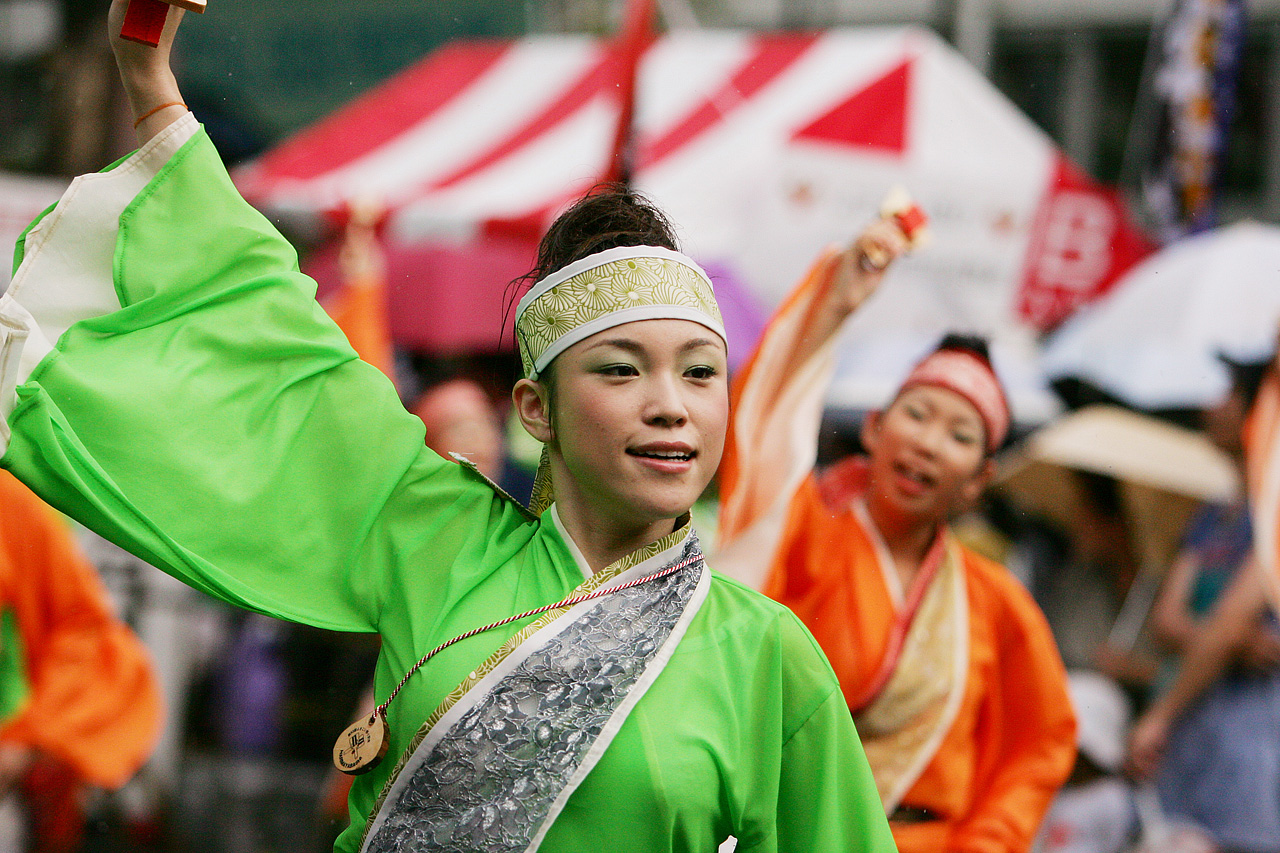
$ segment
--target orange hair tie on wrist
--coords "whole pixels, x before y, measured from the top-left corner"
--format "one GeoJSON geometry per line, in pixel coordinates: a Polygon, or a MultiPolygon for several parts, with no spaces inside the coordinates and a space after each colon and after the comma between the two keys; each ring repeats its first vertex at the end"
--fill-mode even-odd
{"type": "Polygon", "coordinates": [[[167,102],[152,109],[137,119],[133,126],[136,130],[140,124],[148,118],[160,111],[171,106],[178,106],[186,108],[185,102],[167,102]]]}

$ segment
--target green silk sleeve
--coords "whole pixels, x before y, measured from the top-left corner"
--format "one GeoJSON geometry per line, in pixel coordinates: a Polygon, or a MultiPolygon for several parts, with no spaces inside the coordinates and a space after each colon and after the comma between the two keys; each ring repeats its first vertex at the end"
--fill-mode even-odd
{"type": "Polygon", "coordinates": [[[778,799],[776,850],[780,853],[866,852],[893,853],[896,849],[876,787],[841,691],[834,690],[784,747],[778,799]]]}
{"type": "MultiPolygon", "coordinates": [[[[888,853],[896,851],[883,806],[847,705],[831,667],[805,626],[788,610],[777,616],[773,633],[776,655],[758,661],[753,678],[759,678],[765,669],[773,669],[778,717],[757,709],[759,734],[748,752],[756,757],[773,754],[750,775],[751,783],[739,796],[743,816],[734,827],[741,853],[888,853]]],[[[766,704],[756,698],[757,707],[766,704]]]]}
{"type": "MultiPolygon", "coordinates": [[[[389,379],[361,360],[315,301],[315,284],[298,271],[295,250],[236,191],[207,135],[197,130],[123,211],[106,293],[114,286],[120,307],[72,323],[18,387],[8,423],[11,441],[1,462],[48,502],[142,558],[216,597],[278,617],[338,630],[375,631],[387,579],[383,518],[396,503],[401,482],[413,480],[417,517],[430,524],[433,503],[456,513],[455,491],[478,485],[424,448],[422,423],[404,410],[389,379]]],[[[25,281],[23,288],[58,287],[58,282],[25,281]]],[[[422,578],[422,594],[431,595],[429,578],[422,578]]]]}

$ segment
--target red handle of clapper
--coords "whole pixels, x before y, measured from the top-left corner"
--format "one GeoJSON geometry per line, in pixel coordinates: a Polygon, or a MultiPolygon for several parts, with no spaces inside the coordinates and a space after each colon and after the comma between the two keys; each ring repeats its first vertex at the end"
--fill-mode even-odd
{"type": "Polygon", "coordinates": [[[910,208],[894,214],[894,219],[908,240],[912,240],[921,227],[927,224],[927,216],[921,208],[913,204],[910,208]]]}
{"type": "Polygon", "coordinates": [[[127,7],[120,35],[123,39],[154,47],[158,46],[170,5],[162,0],[130,0],[127,7]]]}

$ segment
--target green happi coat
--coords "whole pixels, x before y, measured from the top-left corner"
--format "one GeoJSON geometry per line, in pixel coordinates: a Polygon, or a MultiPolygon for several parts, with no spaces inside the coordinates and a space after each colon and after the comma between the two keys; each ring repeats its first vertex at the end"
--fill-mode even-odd
{"type": "MultiPolygon", "coordinates": [[[[389,381],[357,356],[315,301],[315,284],[298,272],[295,251],[237,194],[207,137],[189,115],[112,170],[82,178],[19,242],[14,283],[0,302],[0,397],[2,462],[50,503],[166,571],[221,599],[280,618],[343,631],[378,632],[383,639],[374,688],[382,699],[427,649],[470,628],[558,600],[585,582],[581,559],[550,511],[535,519],[467,467],[443,460],[423,446],[423,425],[401,405],[389,381]]],[[[738,837],[740,851],[892,851],[882,807],[834,674],[808,632],[788,610],[714,573],[705,598],[666,664],[545,835],[545,851],[713,851],[726,836],[738,837]]],[[[453,645],[413,676],[388,710],[390,759],[354,783],[351,826],[336,847],[356,851],[375,802],[399,757],[441,701],[523,625],[518,622],[453,645]]]]}

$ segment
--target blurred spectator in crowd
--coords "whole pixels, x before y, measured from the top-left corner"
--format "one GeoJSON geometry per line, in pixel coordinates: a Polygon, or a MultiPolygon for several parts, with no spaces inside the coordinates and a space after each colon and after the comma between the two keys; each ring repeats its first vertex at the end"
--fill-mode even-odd
{"type": "MultiPolygon", "coordinates": [[[[1189,527],[1182,549],[1169,570],[1153,611],[1155,635],[1162,644],[1180,655],[1197,631],[1203,618],[1245,562],[1251,548],[1251,525],[1249,509],[1242,491],[1237,499],[1227,504],[1209,504],[1200,509],[1189,527]]],[[[1235,461],[1243,477],[1243,449],[1242,432],[1245,416],[1261,382],[1265,365],[1231,364],[1233,380],[1230,392],[1219,405],[1203,412],[1202,424],[1205,435],[1235,461]]],[[[1256,636],[1263,648],[1274,640],[1259,624],[1256,636]]]]}
{"type": "Polygon", "coordinates": [[[477,383],[468,379],[456,378],[430,387],[421,394],[410,408],[423,421],[426,428],[425,444],[446,459],[453,453],[466,457],[483,474],[523,504],[528,504],[533,484],[533,475],[517,464],[507,452],[503,418],[488,393],[477,383]]]}
{"type": "Polygon", "coordinates": [[[160,736],[145,766],[114,799],[118,820],[131,838],[160,841],[168,833],[172,811],[178,799],[186,767],[185,756],[189,702],[192,689],[206,676],[225,645],[234,609],[191,588],[88,530],[81,528],[77,532],[80,545],[107,588],[124,622],[135,630],[149,651],[167,711],[160,736]]]}
{"type": "Polygon", "coordinates": [[[80,849],[84,836],[83,792],[90,786],[114,790],[127,782],[147,758],[159,732],[163,710],[148,654],[135,636],[114,614],[103,587],[60,518],[5,471],[0,474],[0,850],[67,853],[80,849]]]}
{"type": "Polygon", "coordinates": [[[1035,853],[1119,853],[1129,846],[1138,828],[1137,813],[1131,786],[1121,773],[1125,755],[1125,742],[1131,718],[1129,699],[1113,680],[1102,674],[1086,670],[1069,672],[1069,689],[1077,720],[1078,754],[1071,776],[1052,804],[1035,844],[1035,853]]]}
{"type": "MultiPolygon", "coordinates": [[[[1206,506],[1191,525],[1182,551],[1171,568],[1153,613],[1158,638],[1183,658],[1182,669],[1134,730],[1132,762],[1137,772],[1154,775],[1164,812],[1200,824],[1225,850],[1247,853],[1280,852],[1280,638],[1275,617],[1267,610],[1263,583],[1249,561],[1251,538],[1249,511],[1243,498],[1227,506],[1206,506]]],[[[1233,388],[1221,404],[1205,413],[1204,428],[1211,440],[1242,463],[1241,432],[1245,416],[1262,379],[1265,364],[1232,364],[1233,388]]]]}
{"type": "Polygon", "coordinates": [[[1144,631],[1132,649],[1112,647],[1109,638],[1138,573],[1139,565],[1118,480],[1098,474],[1076,471],[1080,501],[1068,533],[1071,544],[1069,558],[1054,572],[1037,580],[1034,589],[1068,669],[1090,669],[1106,673],[1138,697],[1145,693],[1155,673],[1156,660],[1144,631]]]}

